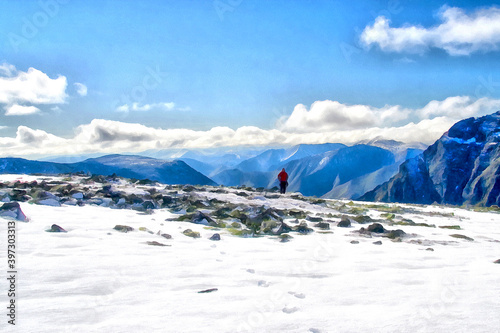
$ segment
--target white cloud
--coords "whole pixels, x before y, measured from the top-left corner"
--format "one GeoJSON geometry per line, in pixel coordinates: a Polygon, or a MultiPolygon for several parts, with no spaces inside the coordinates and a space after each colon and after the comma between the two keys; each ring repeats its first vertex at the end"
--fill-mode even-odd
{"type": "Polygon", "coordinates": [[[386,120],[395,123],[407,118],[409,111],[398,106],[386,106],[378,108],[367,105],[348,105],[333,101],[328,100],[314,102],[309,110],[302,104],[297,104],[289,118],[281,120],[280,129],[290,132],[313,132],[317,131],[322,132],[336,130],[340,130],[364,128],[382,125],[386,120]]]}
{"type": "Polygon", "coordinates": [[[481,98],[475,100],[468,96],[457,96],[455,97],[449,97],[442,101],[431,101],[426,106],[416,111],[418,115],[421,119],[443,116],[456,120],[490,113],[500,109],[500,99],[481,98]]]}
{"type": "Polygon", "coordinates": [[[34,114],[40,112],[40,111],[41,110],[34,106],[24,106],[16,104],[15,104],[6,108],[5,116],[12,116],[27,115],[34,114]]]}
{"type": "Polygon", "coordinates": [[[475,52],[497,51],[500,47],[500,8],[492,7],[479,9],[469,14],[460,8],[443,6],[439,15],[442,22],[436,26],[428,28],[412,25],[405,25],[401,27],[391,27],[390,22],[386,17],[382,16],[377,17],[373,25],[365,27],[360,37],[361,42],[368,47],[374,45],[378,45],[382,51],[391,52],[425,53],[429,48],[439,48],[454,56],[463,55],[469,55],[475,52]]]}
{"type": "Polygon", "coordinates": [[[125,104],[118,107],[117,107],[116,111],[122,112],[139,111],[149,111],[155,109],[169,111],[175,108],[175,103],[171,102],[166,102],[168,103],[157,103],[140,105],[139,103],[125,104]]]}
{"type": "Polygon", "coordinates": [[[188,129],[168,129],[154,128],[139,124],[99,119],[95,119],[88,124],[80,125],[71,138],[61,138],[41,130],[33,129],[20,125],[15,138],[0,137],[1,156],[58,155],[65,155],[91,153],[141,152],[149,149],[230,147],[247,145],[262,146],[291,145],[303,143],[314,143],[337,142],[352,144],[362,140],[385,139],[392,139],[404,142],[419,142],[430,144],[434,142],[456,122],[464,117],[477,116],[491,113],[500,109],[500,100],[485,98],[475,99],[465,96],[456,96],[440,101],[432,101],[423,107],[415,109],[404,108],[398,105],[379,108],[367,105],[356,105],[352,106],[333,101],[319,101],[312,104],[309,110],[302,104],[297,105],[291,115],[283,120],[275,129],[266,130],[252,126],[246,126],[235,129],[224,127],[215,127],[207,131],[196,131],[188,129]]]}
{"type": "Polygon", "coordinates": [[[20,71],[16,70],[14,66],[6,64],[0,65],[0,103],[9,105],[20,104],[57,104],[64,103],[67,96],[65,92],[67,85],[66,77],[60,75],[55,79],[51,79],[48,75],[34,68],[29,68],[27,72],[20,71]]]}
{"type": "Polygon", "coordinates": [[[394,106],[387,105],[380,108],[367,105],[349,105],[340,103],[336,101],[318,101],[313,103],[309,110],[302,104],[297,105],[289,117],[281,120],[278,125],[279,130],[289,133],[321,133],[339,131],[347,131],[354,134],[353,130],[359,129],[365,131],[371,128],[398,128],[407,124],[412,120],[419,121],[443,116],[453,122],[467,117],[484,115],[500,109],[500,99],[482,98],[476,99],[466,96],[447,97],[444,101],[431,101],[421,109],[409,109],[398,105],[394,106]]]}
{"type": "Polygon", "coordinates": [[[77,94],[83,97],[87,95],[88,91],[88,90],[87,86],[81,83],[76,82],[74,84],[77,94]]]}

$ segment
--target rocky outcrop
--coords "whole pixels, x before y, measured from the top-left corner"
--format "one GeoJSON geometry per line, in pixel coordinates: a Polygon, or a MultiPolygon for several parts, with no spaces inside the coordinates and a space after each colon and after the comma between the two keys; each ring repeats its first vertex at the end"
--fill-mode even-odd
{"type": "Polygon", "coordinates": [[[441,203],[457,205],[467,204],[485,206],[500,205],[500,110],[494,114],[478,118],[468,118],[457,123],[437,141],[420,155],[402,164],[397,175],[387,182],[360,197],[359,200],[372,201],[418,203],[424,204],[441,203]]]}

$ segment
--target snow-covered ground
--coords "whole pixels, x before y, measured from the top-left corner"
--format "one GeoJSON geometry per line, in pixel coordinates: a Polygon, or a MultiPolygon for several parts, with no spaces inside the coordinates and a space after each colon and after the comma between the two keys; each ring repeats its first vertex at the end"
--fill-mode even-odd
{"type": "MultiPolygon", "coordinates": [[[[340,218],[332,217],[330,233],[317,230],[309,234],[289,233],[294,237],[288,242],[280,242],[277,235],[245,238],[231,235],[227,229],[213,229],[200,224],[172,221],[176,215],[165,209],[155,209],[153,215],[126,209],[114,209],[90,205],[53,207],[22,202],[21,208],[31,221],[16,222],[17,278],[16,293],[17,315],[15,328],[7,323],[7,281],[2,277],[0,285],[3,309],[0,331],[5,332],[500,332],[500,265],[493,262],[500,258],[500,214],[436,206],[412,206],[399,216],[420,223],[433,224],[437,227],[383,225],[389,230],[403,229],[409,236],[398,242],[374,234],[371,238],[352,232],[368,225],[355,224],[350,228],[335,227],[340,218]],[[45,233],[54,223],[66,229],[67,233],[45,233]],[[135,231],[122,233],[113,229],[116,224],[131,226],[135,231]],[[182,232],[189,228],[202,234],[198,239],[185,236],[182,232]],[[474,241],[450,237],[451,233],[470,236],[474,241]],[[220,241],[208,240],[216,232],[222,236],[220,241]],[[169,246],[150,246],[147,241],[156,241],[169,246]],[[438,228],[460,224],[461,230],[438,228]],[[168,239],[156,234],[160,231],[173,237],[168,239]],[[217,291],[200,293],[214,287],[217,291]]],[[[335,207],[341,202],[331,201],[320,205],[286,196],[275,198],[262,195],[238,196],[231,190],[227,193],[200,192],[196,195],[244,205],[256,204],[280,209],[294,208],[306,211],[311,215],[339,214],[335,207]]],[[[6,275],[7,257],[6,245],[8,219],[0,218],[0,259],[6,275]]],[[[353,207],[371,209],[367,214],[376,219],[383,213],[367,203],[353,203],[353,207]]],[[[11,180],[18,176],[0,176],[0,180],[11,180]]]]}

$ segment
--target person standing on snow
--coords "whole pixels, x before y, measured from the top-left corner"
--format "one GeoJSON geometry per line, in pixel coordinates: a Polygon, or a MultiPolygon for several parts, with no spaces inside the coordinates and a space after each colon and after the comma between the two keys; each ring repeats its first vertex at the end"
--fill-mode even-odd
{"type": "Polygon", "coordinates": [[[285,170],[284,167],[281,172],[277,175],[279,176],[277,177],[280,183],[280,193],[283,194],[286,192],[286,189],[288,185],[287,179],[288,181],[288,175],[285,170]]]}

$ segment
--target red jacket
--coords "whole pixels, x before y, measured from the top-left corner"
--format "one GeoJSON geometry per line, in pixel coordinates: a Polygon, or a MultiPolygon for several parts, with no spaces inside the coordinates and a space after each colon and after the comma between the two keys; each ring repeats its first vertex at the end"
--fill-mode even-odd
{"type": "Polygon", "coordinates": [[[285,171],[281,171],[278,175],[278,180],[281,181],[287,181],[288,177],[288,175],[285,171]]]}

